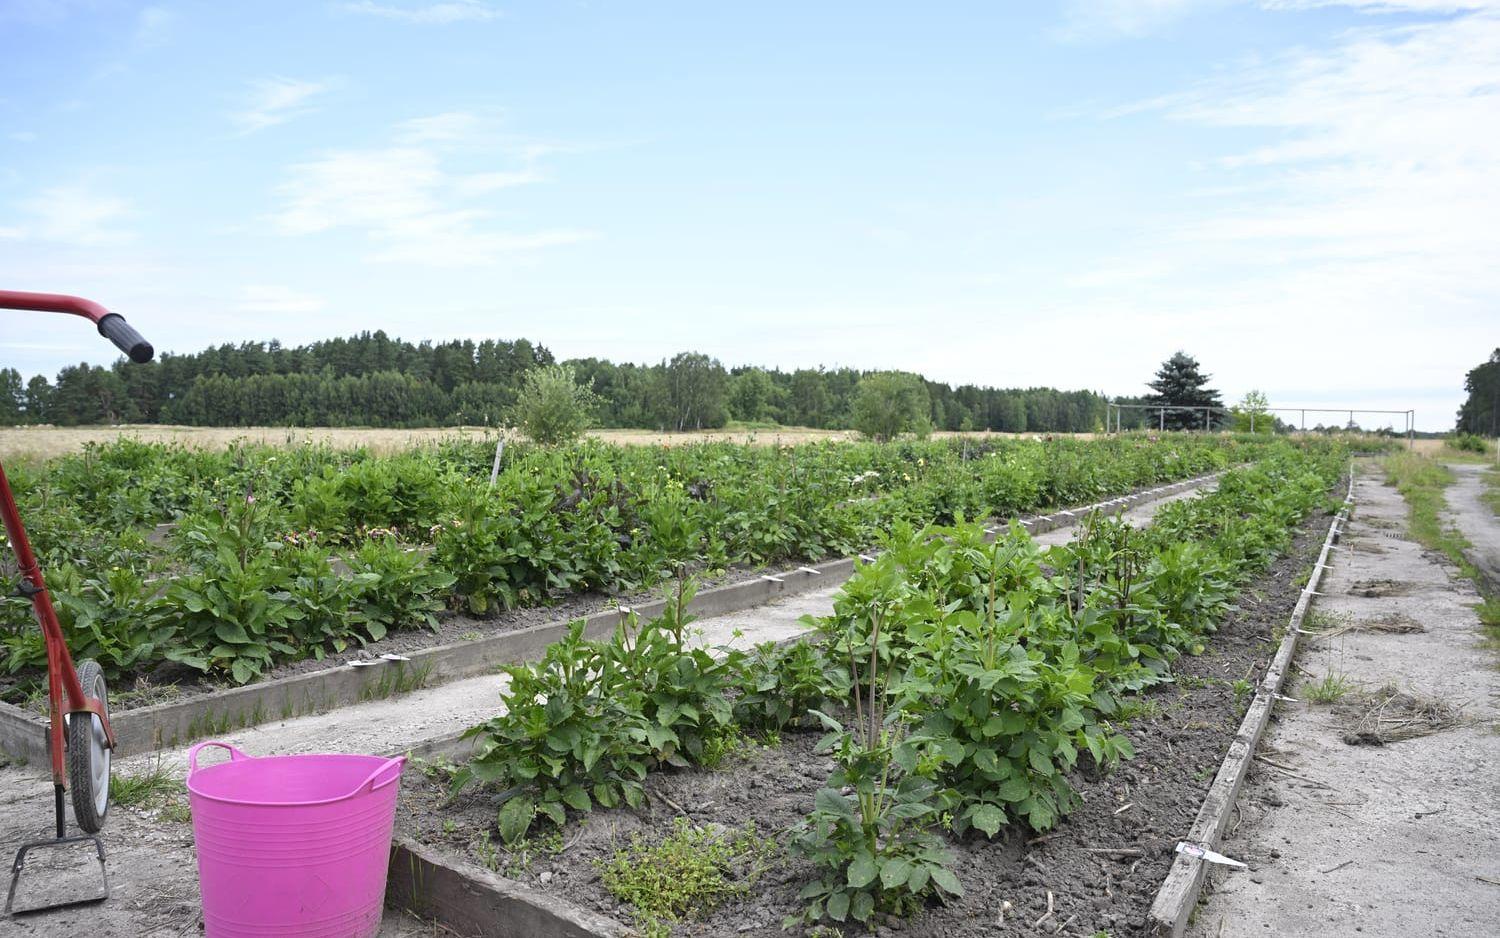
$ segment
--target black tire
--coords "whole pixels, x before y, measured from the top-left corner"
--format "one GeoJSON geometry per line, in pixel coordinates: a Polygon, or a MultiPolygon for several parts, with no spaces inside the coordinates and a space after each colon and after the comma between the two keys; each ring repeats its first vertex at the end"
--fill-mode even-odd
{"type": "MultiPolygon", "coordinates": [[[[109,792],[111,753],[104,741],[102,726],[92,714],[70,714],[68,718],[66,746],[66,758],[75,819],[81,829],[90,835],[99,832],[104,825],[109,805],[109,792]]],[[[83,660],[78,664],[77,673],[84,692],[102,702],[107,716],[109,710],[106,680],[100,667],[94,660],[83,660]]]]}

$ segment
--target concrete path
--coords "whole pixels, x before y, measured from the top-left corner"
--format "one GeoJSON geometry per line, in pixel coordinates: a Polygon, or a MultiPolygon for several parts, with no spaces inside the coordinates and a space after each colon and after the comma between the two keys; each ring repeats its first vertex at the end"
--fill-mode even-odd
{"type": "Polygon", "coordinates": [[[1500,679],[1495,653],[1480,647],[1474,588],[1447,564],[1405,536],[1407,508],[1395,489],[1384,484],[1377,466],[1363,466],[1356,487],[1354,517],[1320,589],[1308,630],[1348,625],[1421,626],[1424,631],[1401,633],[1354,630],[1335,637],[1304,636],[1297,663],[1300,674],[1287,693],[1298,701],[1280,703],[1239,804],[1239,824],[1221,850],[1249,864],[1249,871],[1213,871],[1214,888],[1202,904],[1188,934],[1201,938],[1247,938],[1251,936],[1355,936],[1366,938],[1494,934],[1500,915],[1500,679]],[[1462,709],[1463,723],[1452,728],[1382,746],[1347,744],[1358,695],[1389,686],[1462,709]],[[1336,705],[1310,702],[1311,687],[1329,675],[1346,679],[1355,688],[1336,705]]]}
{"type": "Polygon", "coordinates": [[[1472,549],[1466,552],[1468,559],[1480,572],[1489,594],[1500,595],[1500,520],[1489,506],[1480,499],[1486,488],[1483,476],[1492,465],[1450,464],[1449,468],[1456,476],[1455,482],[1445,491],[1449,508],[1448,518],[1472,545],[1472,549]]]}
{"type": "MultiPolygon", "coordinates": [[[[23,936],[63,936],[87,929],[99,934],[152,938],[199,934],[196,870],[190,827],[143,811],[114,807],[105,833],[115,894],[103,905],[49,913],[17,920],[23,936]]],[[[324,751],[391,752],[448,737],[497,714],[504,678],[491,674],[423,689],[408,694],[232,732],[218,737],[253,755],[324,751]]],[[[747,648],[759,642],[787,639],[807,631],[801,617],[830,615],[840,584],[832,583],[825,588],[796,595],[776,603],[695,622],[701,645],[747,648]]],[[[0,767],[0,854],[8,858],[23,839],[45,834],[51,823],[50,783],[42,767],[0,767]]],[[[159,764],[178,778],[186,772],[185,748],[119,761],[115,774],[140,774],[159,764]]],[[[382,937],[405,938],[437,934],[433,927],[397,913],[389,913],[382,937]]],[[[1211,488],[1213,484],[1137,506],[1122,516],[1134,526],[1146,525],[1160,506],[1211,488]]],[[[1062,527],[1037,536],[1041,546],[1066,543],[1074,535],[1074,527],[1062,527]]]]}

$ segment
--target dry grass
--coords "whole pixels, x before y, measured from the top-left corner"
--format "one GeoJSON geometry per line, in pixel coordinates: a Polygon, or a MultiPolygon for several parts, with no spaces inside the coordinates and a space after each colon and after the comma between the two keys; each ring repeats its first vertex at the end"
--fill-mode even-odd
{"type": "MultiPolygon", "coordinates": [[[[276,427],[220,428],[161,425],[123,425],[115,426],[65,427],[44,426],[0,428],[0,460],[23,457],[44,459],[80,451],[88,442],[107,442],[122,438],[181,444],[188,447],[218,449],[238,440],[275,445],[319,443],[341,448],[366,447],[378,452],[393,452],[449,440],[494,440],[497,432],[493,428],[469,427],[401,429],[354,428],[296,428],[276,427]]],[[[677,445],[706,441],[727,441],[773,445],[826,441],[847,441],[859,438],[855,432],[801,428],[774,428],[672,433],[618,429],[594,430],[589,435],[607,442],[638,445],[677,445]]],[[[1003,437],[1017,434],[943,432],[936,437],[1003,437]]],[[[1078,438],[1092,438],[1095,434],[1072,434],[1078,438]]]]}
{"type": "Polygon", "coordinates": [[[1440,700],[1418,697],[1400,690],[1391,684],[1378,690],[1353,696],[1341,709],[1348,728],[1342,738],[1348,745],[1382,745],[1423,736],[1458,726],[1463,720],[1459,710],[1440,700]]]}
{"type": "Polygon", "coordinates": [[[1357,619],[1350,615],[1336,616],[1325,615],[1309,616],[1308,638],[1315,640],[1324,640],[1356,632],[1387,634],[1410,634],[1427,631],[1422,624],[1402,614],[1393,612],[1377,617],[1357,619]]]}

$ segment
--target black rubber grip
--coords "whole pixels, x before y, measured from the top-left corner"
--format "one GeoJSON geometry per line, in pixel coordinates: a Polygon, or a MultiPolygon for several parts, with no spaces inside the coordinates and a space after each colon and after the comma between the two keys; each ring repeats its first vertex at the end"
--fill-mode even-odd
{"type": "Polygon", "coordinates": [[[98,321],[98,332],[109,339],[135,363],[144,363],[151,361],[154,355],[153,346],[148,342],[119,314],[109,313],[98,321]]]}

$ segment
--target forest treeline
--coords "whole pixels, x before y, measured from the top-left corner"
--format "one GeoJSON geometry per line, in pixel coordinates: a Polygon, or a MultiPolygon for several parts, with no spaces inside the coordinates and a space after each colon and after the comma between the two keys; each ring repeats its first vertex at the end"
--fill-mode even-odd
{"type": "MultiPolygon", "coordinates": [[[[525,374],[532,367],[555,363],[551,351],[526,339],[410,343],[378,331],[288,348],[275,341],[220,345],[192,354],[164,354],[148,365],[68,365],[51,381],[40,375],[25,381],[15,369],[0,369],[0,424],[164,423],[209,426],[373,426],[496,425],[506,423],[525,374]]],[[[600,426],[680,430],[722,427],[731,420],[824,428],[849,428],[856,387],[865,372],[851,368],[783,370],[725,366],[702,353],[685,352],[649,366],[590,358],[567,362],[600,399],[594,417],[600,426]]],[[[936,429],[1077,432],[1102,428],[1106,398],[1093,392],[958,386],[925,380],[933,425],[936,429]]]]}

